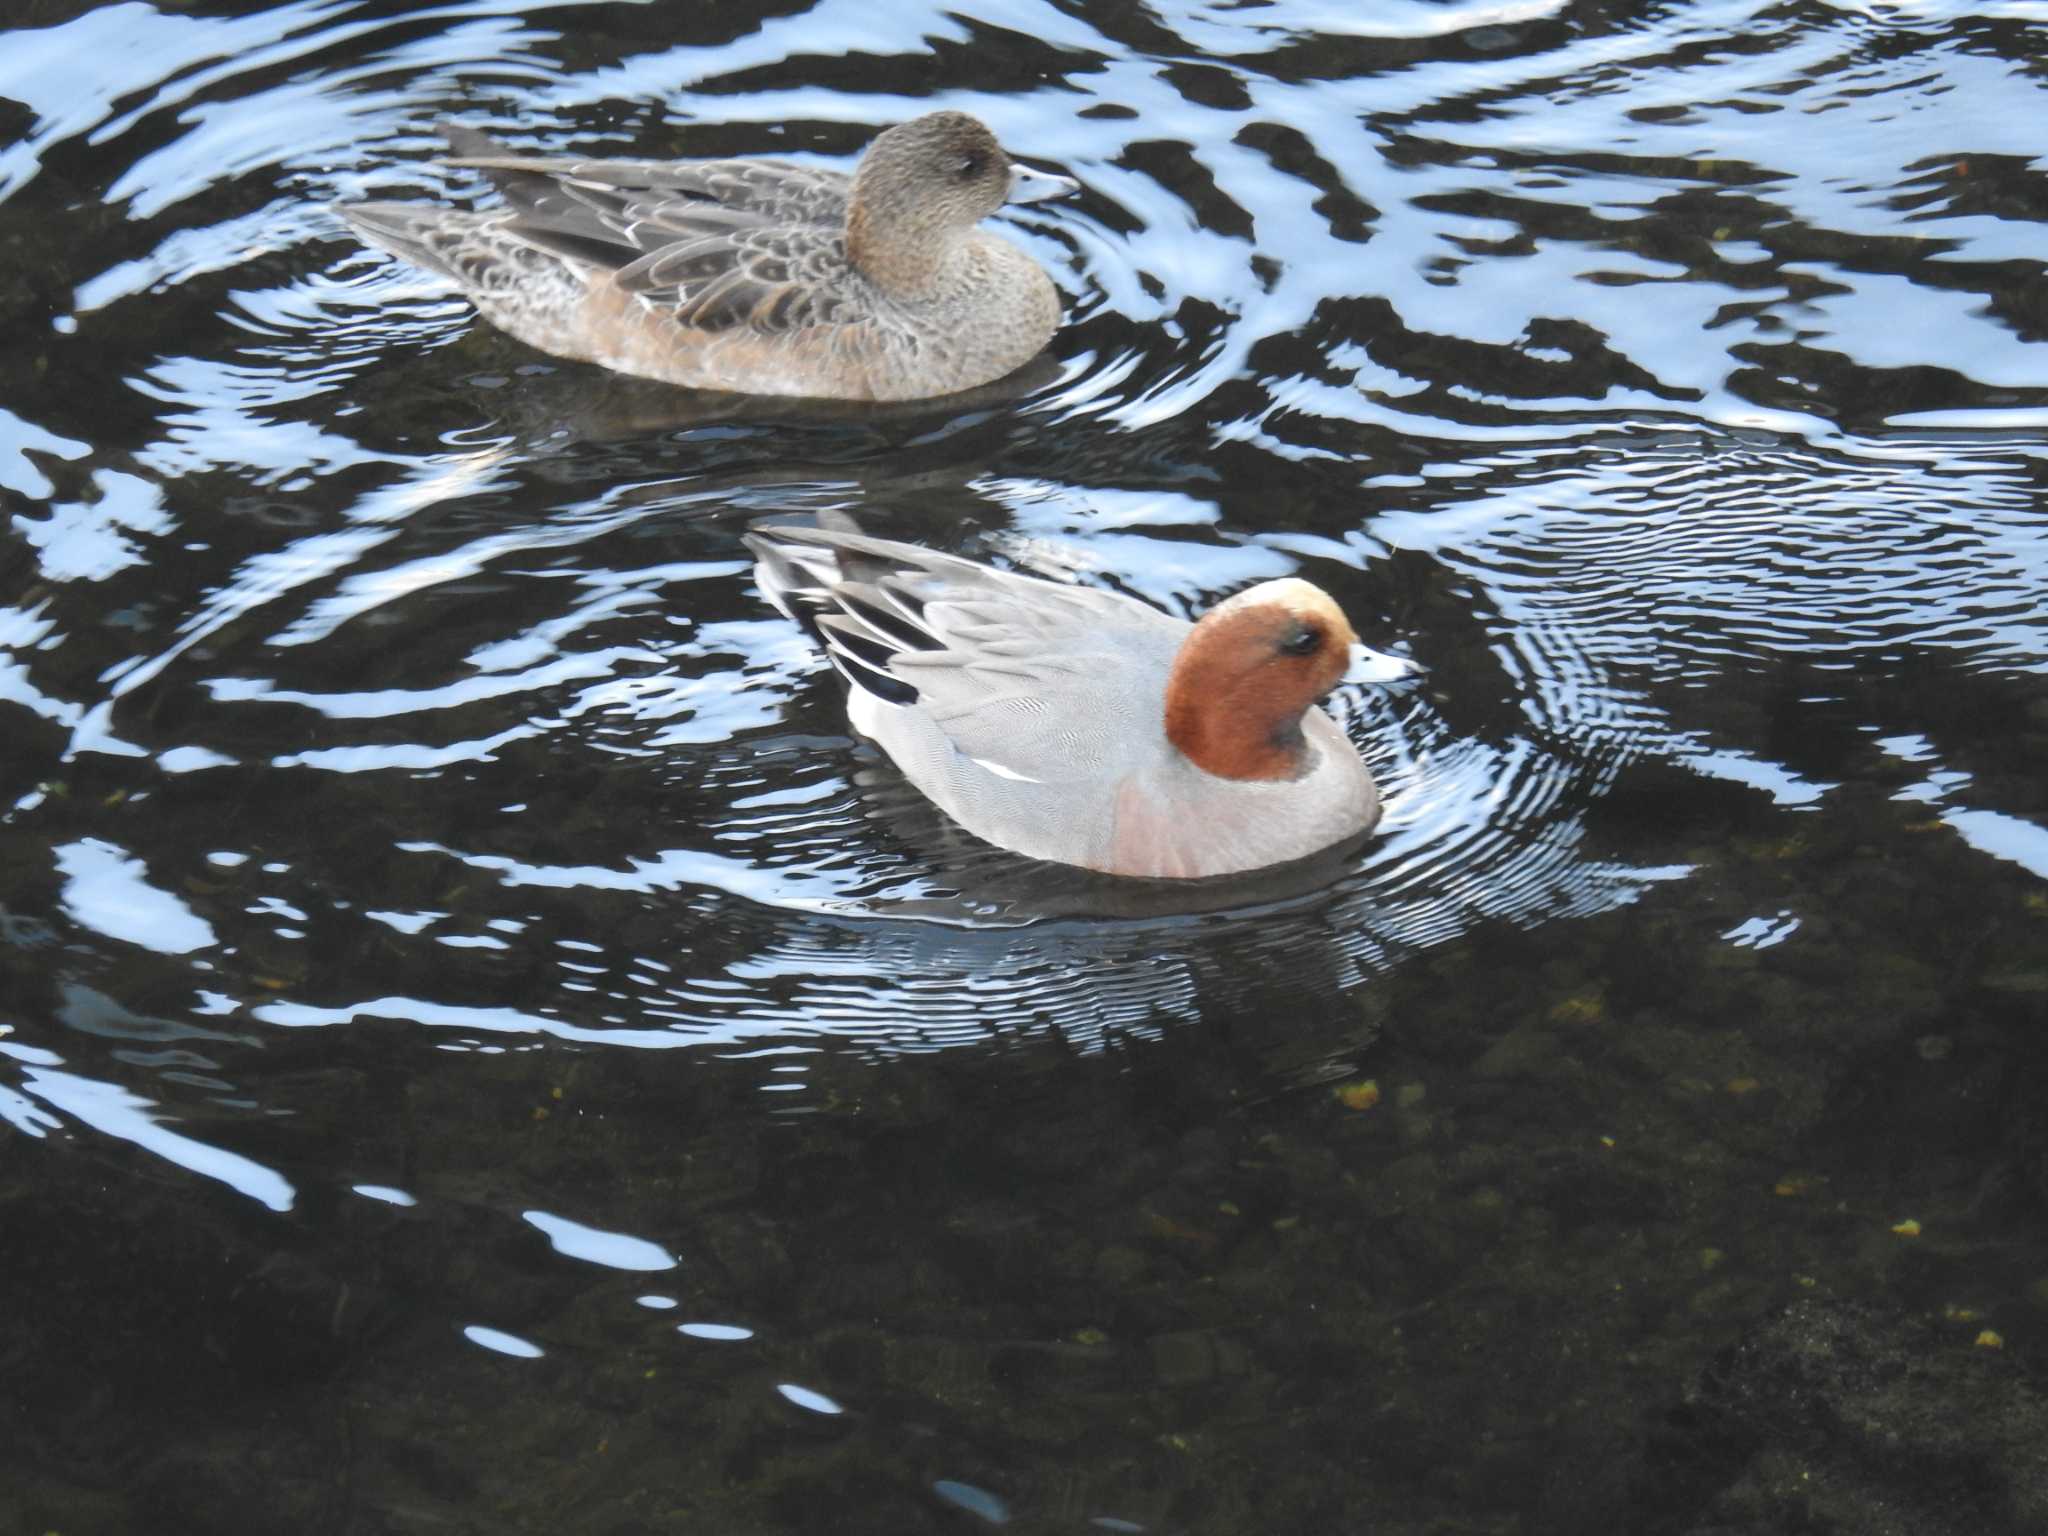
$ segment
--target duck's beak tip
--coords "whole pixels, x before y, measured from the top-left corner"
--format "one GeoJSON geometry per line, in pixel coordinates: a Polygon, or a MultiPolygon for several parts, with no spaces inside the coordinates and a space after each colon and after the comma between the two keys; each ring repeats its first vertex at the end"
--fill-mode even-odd
{"type": "Polygon", "coordinates": [[[1068,196],[1080,191],[1080,184],[1072,178],[1037,171],[1021,164],[1012,163],[1007,201],[1011,203],[1030,203],[1068,196]]]}
{"type": "Polygon", "coordinates": [[[1350,665],[1342,680],[1345,684],[1364,684],[1385,685],[1420,675],[1425,669],[1416,661],[1372,649],[1355,641],[1350,648],[1350,665]]]}

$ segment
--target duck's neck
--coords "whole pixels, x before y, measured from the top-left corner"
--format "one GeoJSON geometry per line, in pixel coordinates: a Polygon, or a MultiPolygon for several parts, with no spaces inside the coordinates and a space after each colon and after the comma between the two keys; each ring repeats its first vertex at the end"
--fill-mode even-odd
{"type": "Polygon", "coordinates": [[[898,227],[887,227],[885,220],[876,218],[857,200],[849,207],[846,225],[846,251],[851,264],[877,286],[894,297],[907,300],[930,299],[942,293],[958,263],[961,242],[951,230],[923,235],[898,227]]]}

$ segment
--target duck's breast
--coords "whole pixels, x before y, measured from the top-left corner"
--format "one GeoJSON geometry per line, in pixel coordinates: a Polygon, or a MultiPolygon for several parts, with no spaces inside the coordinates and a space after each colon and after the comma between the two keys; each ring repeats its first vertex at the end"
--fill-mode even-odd
{"type": "Polygon", "coordinates": [[[1191,878],[1248,871],[1293,861],[1368,832],[1379,821],[1380,805],[1377,788],[1352,742],[1321,709],[1312,709],[1303,717],[1303,729],[1315,759],[1301,778],[1285,780],[1231,780],[1206,773],[1172,751],[1149,771],[1131,776],[1118,787],[1108,866],[1120,874],[1191,878]]]}

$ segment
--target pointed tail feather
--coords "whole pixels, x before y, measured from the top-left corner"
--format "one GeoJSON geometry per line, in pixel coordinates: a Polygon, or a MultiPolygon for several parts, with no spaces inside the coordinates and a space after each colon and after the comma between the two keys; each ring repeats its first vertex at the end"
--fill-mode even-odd
{"type": "MultiPolygon", "coordinates": [[[[755,579],[765,598],[808,633],[848,684],[888,703],[907,704],[918,698],[915,688],[887,670],[892,656],[915,644],[915,630],[878,595],[852,579],[839,551],[778,537],[797,530],[767,524],[743,535],[743,541],[756,557],[755,579]]],[[[855,529],[854,521],[844,513],[822,513],[819,524],[835,532],[855,529]]]]}
{"type": "Polygon", "coordinates": [[[462,282],[466,276],[447,258],[445,241],[438,244],[431,238],[437,230],[444,229],[452,216],[448,210],[429,205],[380,202],[333,205],[335,212],[367,243],[422,268],[462,282]]]}

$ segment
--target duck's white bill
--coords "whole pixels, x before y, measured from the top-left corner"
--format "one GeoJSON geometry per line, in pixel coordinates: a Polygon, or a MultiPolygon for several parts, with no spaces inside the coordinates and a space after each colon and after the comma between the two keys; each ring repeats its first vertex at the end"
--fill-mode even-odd
{"type": "Polygon", "coordinates": [[[1027,203],[1067,196],[1079,191],[1079,183],[1071,178],[1036,171],[1020,164],[1012,163],[1007,201],[1013,203],[1027,203]]]}
{"type": "Polygon", "coordinates": [[[1341,681],[1346,684],[1387,684],[1420,674],[1424,669],[1414,661],[1371,649],[1355,641],[1350,648],[1350,666],[1341,681]]]}

